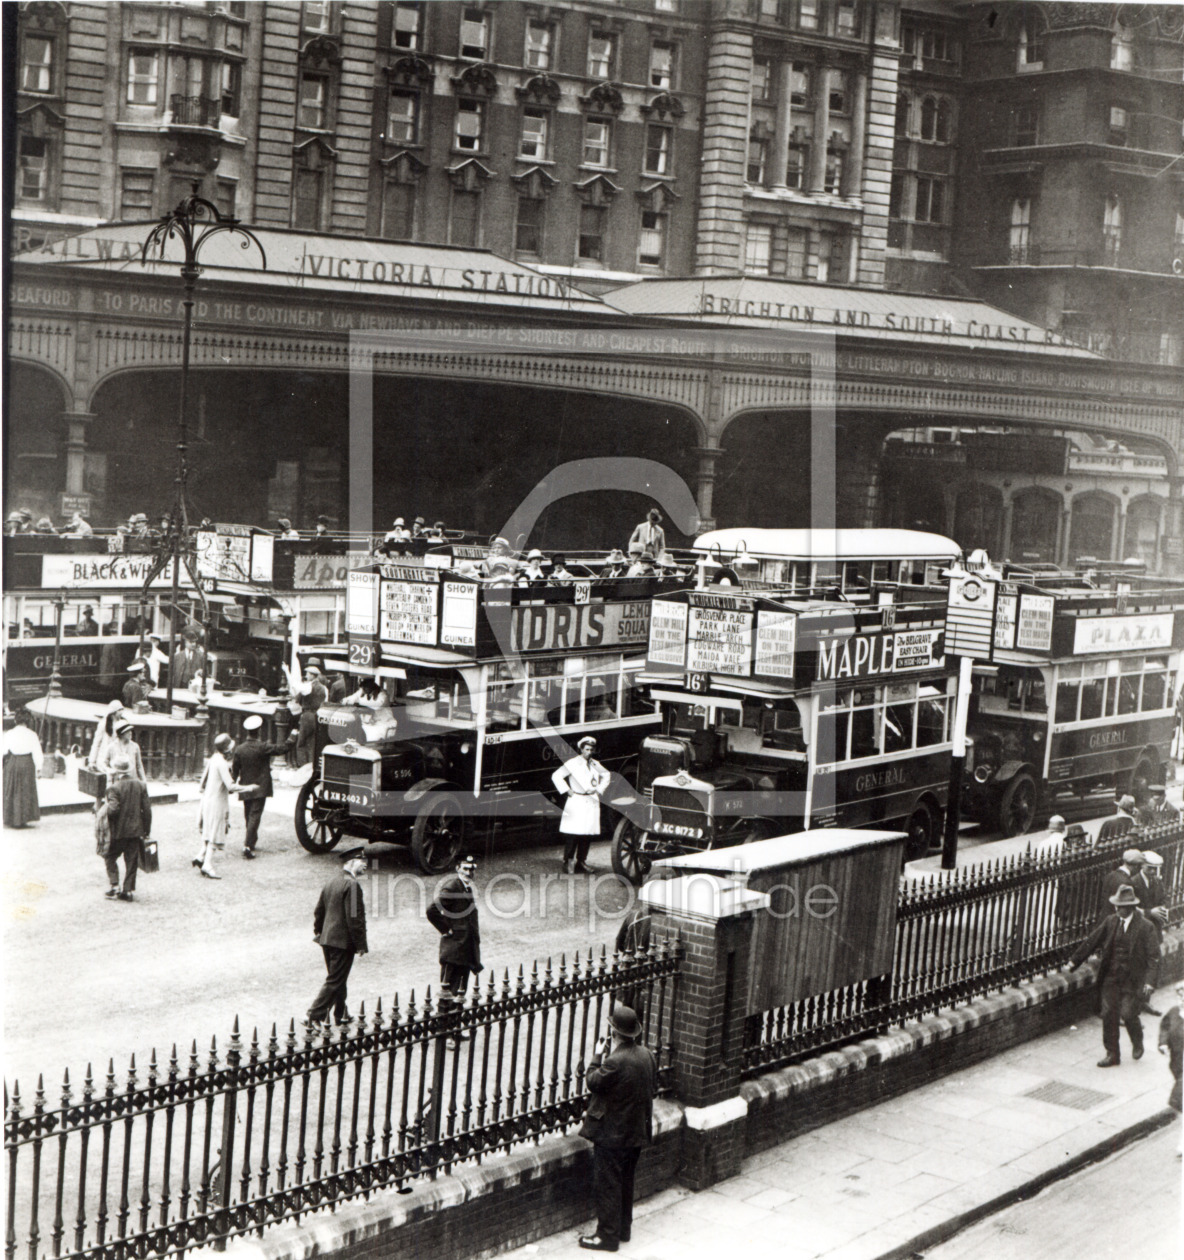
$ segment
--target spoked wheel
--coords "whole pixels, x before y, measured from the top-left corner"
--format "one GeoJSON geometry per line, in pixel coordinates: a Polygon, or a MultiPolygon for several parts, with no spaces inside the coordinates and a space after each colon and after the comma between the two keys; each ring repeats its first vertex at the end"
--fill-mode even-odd
{"type": "Polygon", "coordinates": [[[613,870],[617,875],[635,886],[640,886],[650,872],[654,858],[660,855],[659,847],[649,832],[639,827],[627,818],[622,818],[616,826],[612,840],[611,857],[613,870]]]}
{"type": "Polygon", "coordinates": [[[934,813],[926,803],[922,802],[917,804],[906,825],[907,835],[905,861],[915,861],[926,857],[936,838],[937,825],[934,813]]]}
{"type": "Polygon", "coordinates": [[[1000,829],[1005,837],[1019,836],[1028,832],[1035,820],[1038,796],[1036,782],[1030,774],[1020,773],[1009,782],[1001,797],[998,818],[1000,829]]]}
{"type": "Polygon", "coordinates": [[[339,842],[344,831],[340,821],[341,810],[328,808],[319,799],[317,792],[319,785],[314,777],[308,781],[300,788],[295,811],[295,830],[300,843],[309,853],[320,854],[331,852],[339,842]]]}
{"type": "Polygon", "coordinates": [[[460,800],[450,792],[431,791],[425,797],[416,816],[412,829],[411,844],[412,855],[419,869],[426,874],[440,874],[452,870],[463,851],[467,832],[467,823],[460,800]]]}

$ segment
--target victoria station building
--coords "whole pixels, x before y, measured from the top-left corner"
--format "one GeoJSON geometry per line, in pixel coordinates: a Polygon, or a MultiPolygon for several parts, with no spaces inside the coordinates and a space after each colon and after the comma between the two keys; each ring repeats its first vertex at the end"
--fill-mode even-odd
{"type": "MultiPolygon", "coordinates": [[[[192,511],[211,520],[347,527],[359,414],[373,462],[373,528],[416,515],[490,535],[557,464],[597,456],[642,456],[675,469],[696,497],[700,525],[881,525],[931,528],[998,556],[1059,564],[1140,559],[1151,573],[1184,577],[1184,9],[1174,5],[902,3],[897,0],[629,0],[551,4],[509,0],[61,3],[8,4],[11,264],[7,314],[7,506],[54,518],[80,508],[96,526],[167,510],[172,499],[183,339],[179,254],[144,260],[141,248],[155,221],[193,191],[252,230],[258,246],[221,234],[199,259],[188,380],[192,511]]],[[[595,485],[545,512],[532,541],[571,548],[619,546],[648,502],[639,494],[595,485]]]]}

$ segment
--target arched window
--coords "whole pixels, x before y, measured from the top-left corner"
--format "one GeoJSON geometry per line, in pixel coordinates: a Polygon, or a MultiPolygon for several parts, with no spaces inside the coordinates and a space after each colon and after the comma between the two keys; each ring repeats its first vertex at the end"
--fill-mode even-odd
{"type": "Polygon", "coordinates": [[[1123,224],[1123,217],[1121,201],[1116,194],[1110,194],[1106,200],[1104,211],[1103,230],[1104,251],[1109,262],[1116,260],[1121,248],[1123,224]]]}
{"type": "Polygon", "coordinates": [[[1028,5],[1022,19],[1019,32],[1017,66],[1019,72],[1042,69],[1044,58],[1045,23],[1042,16],[1033,5],[1028,5]]]}
{"type": "Polygon", "coordinates": [[[1090,556],[1100,561],[1108,561],[1114,558],[1116,512],[1117,504],[1113,497],[1102,492],[1092,491],[1076,496],[1072,502],[1068,559],[1071,564],[1083,557],[1090,556]]]}
{"type": "Polygon", "coordinates": [[[898,96],[896,104],[895,125],[895,134],[899,136],[906,136],[909,130],[910,114],[910,99],[907,93],[902,92],[898,96]]]}
{"type": "Polygon", "coordinates": [[[1135,558],[1143,560],[1152,572],[1158,567],[1159,547],[1163,500],[1157,496],[1144,496],[1134,500],[1128,506],[1123,549],[1125,558],[1135,558]]]}
{"type": "Polygon", "coordinates": [[[1031,199],[1023,196],[1012,201],[1009,240],[1009,261],[1013,264],[1024,264],[1029,262],[1030,243],[1031,199]]]}
{"type": "Polygon", "coordinates": [[[952,103],[947,99],[943,99],[938,103],[936,126],[936,139],[940,142],[947,143],[953,139],[953,110],[952,103]]]}
{"type": "Polygon", "coordinates": [[[1040,487],[1033,487],[1017,492],[1013,498],[1011,540],[1009,559],[1017,563],[1034,562],[1055,563],[1058,522],[1063,507],[1060,494],[1040,487]]]}
{"type": "Polygon", "coordinates": [[[1134,31],[1118,22],[1115,26],[1111,41],[1110,60],[1110,69],[1122,71],[1131,71],[1134,67],[1134,31]]]}
{"type": "Polygon", "coordinates": [[[933,97],[925,97],[921,106],[920,133],[923,140],[934,140],[936,132],[937,102],[933,97]]]}

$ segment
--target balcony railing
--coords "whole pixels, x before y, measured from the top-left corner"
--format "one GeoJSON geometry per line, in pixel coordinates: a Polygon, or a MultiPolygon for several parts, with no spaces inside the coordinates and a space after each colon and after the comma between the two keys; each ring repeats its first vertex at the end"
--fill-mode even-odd
{"type": "Polygon", "coordinates": [[[221,111],[221,99],[174,94],[170,98],[170,107],[173,125],[215,128],[219,126],[221,111]]]}
{"type": "Polygon", "coordinates": [[[1132,257],[1130,253],[1109,243],[1091,248],[1053,248],[1032,244],[1009,245],[1000,250],[983,253],[978,266],[1024,266],[1104,268],[1173,274],[1173,262],[1171,257],[1158,260],[1132,257]]]}

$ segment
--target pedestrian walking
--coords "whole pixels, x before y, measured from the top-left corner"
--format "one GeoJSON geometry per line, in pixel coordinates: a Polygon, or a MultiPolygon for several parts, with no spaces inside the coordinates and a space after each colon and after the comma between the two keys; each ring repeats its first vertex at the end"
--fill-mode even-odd
{"type": "Polygon", "coordinates": [[[314,941],[322,947],[326,969],[326,978],[302,1025],[311,1032],[319,1031],[328,1032],[330,1010],[339,1028],[347,1028],[353,1023],[346,1004],[348,979],[355,957],[368,952],[364,898],[360,881],[366,870],[363,847],[357,847],[344,853],[342,870],[327,881],[320,894],[314,913],[314,941]]]}
{"type": "Polygon", "coordinates": [[[200,785],[198,824],[202,845],[192,863],[205,878],[216,879],[223,878],[214,869],[213,859],[214,851],[224,849],[225,837],[229,830],[229,814],[230,794],[240,792],[243,788],[234,781],[229,758],[233,750],[233,741],[227,733],[221,733],[214,739],[214,750],[206,765],[200,785]]]}
{"type": "Polygon", "coordinates": [[[245,828],[243,858],[249,860],[254,859],[259,829],[265,808],[266,800],[274,795],[271,762],[271,757],[286,753],[292,741],[291,737],[287,743],[265,743],[257,735],[263,724],[263,718],[256,714],[243,719],[243,728],[246,738],[234,748],[231,766],[232,776],[238,786],[244,810],[245,828]]]}
{"type": "Polygon", "coordinates": [[[1099,957],[1098,977],[1105,1056],[1096,1066],[1109,1067],[1120,1064],[1119,1023],[1125,1026],[1131,1041],[1133,1058],[1139,1060],[1144,1054],[1143,1030],[1139,1016],[1141,1003],[1153,991],[1159,956],[1159,948],[1154,931],[1138,908],[1138,898],[1130,884],[1124,884],[1108,899],[1114,909],[1078,948],[1071,959],[1071,969],[1076,970],[1094,953],[1099,957]]]}
{"type": "Polygon", "coordinates": [[[565,844],[563,862],[566,873],[588,874],[587,857],[592,837],[601,835],[600,798],[609,785],[611,776],[604,766],[594,758],[598,743],[593,736],[585,736],[577,742],[578,756],[570,758],[553,772],[552,781],[559,794],[567,796],[559,826],[565,844]]]}
{"type": "Polygon", "coordinates": [[[13,727],[3,732],[3,818],[5,827],[21,828],[40,820],[40,813],[37,784],[44,756],[41,742],[32,727],[32,717],[26,712],[22,712],[13,727]]]}
{"type": "Polygon", "coordinates": [[[109,887],[105,895],[109,898],[132,902],[134,898],[137,871],[141,860],[144,842],[151,834],[152,812],[146,784],[132,776],[128,757],[120,755],[112,760],[110,770],[111,780],[108,785],[106,796],[107,821],[110,832],[110,843],[105,859],[109,887]],[[121,855],[124,860],[124,880],[120,889],[117,860],[121,855]]]}
{"type": "Polygon", "coordinates": [[[147,781],[140,746],[133,740],[134,726],[126,718],[120,717],[114,722],[115,742],[107,745],[106,753],[107,759],[106,765],[99,767],[109,773],[112,762],[116,757],[128,760],[131,776],[146,785],[147,781]]]}
{"type": "Polygon", "coordinates": [[[1108,916],[1109,912],[1107,905],[1114,893],[1124,885],[1134,886],[1137,877],[1143,866],[1143,856],[1141,850],[1132,847],[1124,850],[1120,864],[1115,870],[1105,873],[1100,881],[1097,905],[1097,911],[1100,920],[1108,916]]]}
{"type": "Polygon", "coordinates": [[[635,1012],[627,1006],[616,1005],[609,1018],[611,1036],[599,1040],[585,1079],[591,1096],[579,1134],[593,1143],[593,1189],[597,1218],[596,1234],[578,1238],[581,1249],[614,1252],[631,1237],[635,1171],[642,1148],[651,1142],[653,1102],[657,1088],[657,1064],[652,1051],[640,1044],[642,1028],[635,1012]]]}
{"type": "MultiPolygon", "coordinates": [[[[484,969],[481,960],[479,919],[474,893],[474,879],[477,867],[476,858],[466,854],[458,862],[454,873],[443,880],[425,915],[441,936],[439,947],[440,977],[443,990],[454,1005],[459,1006],[463,1001],[469,978],[484,969]]],[[[453,1048],[469,1035],[459,1031],[449,1040],[453,1048]]]]}
{"type": "MultiPolygon", "coordinates": [[[[1173,1082],[1167,1105],[1180,1114],[1182,1110],[1182,1076],[1184,1072],[1184,981],[1175,986],[1175,1004],[1164,1015],[1160,1024],[1158,1039],[1158,1053],[1168,1056],[1173,1082]]],[[[1184,1139],[1177,1150],[1177,1159],[1184,1153],[1184,1139]]]]}

